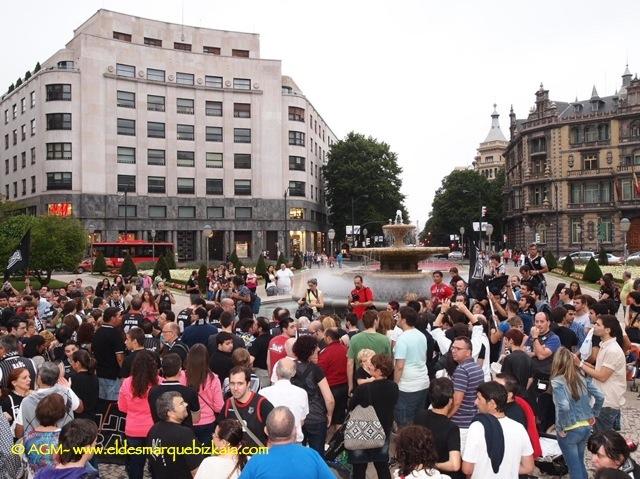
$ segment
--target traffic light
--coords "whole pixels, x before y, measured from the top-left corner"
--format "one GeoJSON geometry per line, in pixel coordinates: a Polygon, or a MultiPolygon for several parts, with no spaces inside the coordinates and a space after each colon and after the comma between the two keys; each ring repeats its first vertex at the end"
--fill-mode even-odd
{"type": "Polygon", "coordinates": [[[487,213],[487,208],[486,206],[482,206],[481,213],[482,218],[486,217],[487,213]]]}

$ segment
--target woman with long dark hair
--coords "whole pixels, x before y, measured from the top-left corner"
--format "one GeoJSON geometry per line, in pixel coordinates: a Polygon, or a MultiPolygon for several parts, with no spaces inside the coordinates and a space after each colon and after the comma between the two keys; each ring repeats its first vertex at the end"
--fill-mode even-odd
{"type": "Polygon", "coordinates": [[[555,308],[558,304],[559,300],[559,295],[562,290],[566,287],[566,283],[560,282],[555,289],[549,301],[551,308],[555,308]]]}
{"type": "Polygon", "coordinates": [[[449,476],[441,473],[435,468],[437,457],[433,436],[430,430],[423,426],[415,425],[410,425],[399,430],[394,442],[399,469],[394,474],[394,478],[436,479],[449,478],[449,476]]]}
{"type": "Polygon", "coordinates": [[[74,373],[71,378],[71,388],[80,399],[84,407],[83,412],[74,414],[76,418],[88,419],[96,423],[96,417],[95,413],[98,400],[98,394],[99,386],[95,371],[96,367],[96,361],[85,349],[79,349],[72,354],[71,361],[71,366],[74,373]]]}
{"type": "Polygon", "coordinates": [[[555,417],[555,424],[558,443],[569,470],[570,479],[587,479],[587,472],[584,460],[585,451],[588,439],[591,433],[591,426],[595,423],[595,419],[599,414],[604,401],[604,396],[588,376],[583,376],[574,362],[574,357],[568,349],[562,347],[556,351],[553,359],[550,376],[552,389],[553,401],[556,410],[555,417]],[[590,405],[593,399],[593,407],[590,405]]]}
{"type": "Polygon", "coordinates": [[[200,416],[198,422],[194,423],[193,427],[196,438],[205,445],[211,442],[216,416],[221,410],[224,404],[220,382],[218,376],[209,370],[209,355],[207,349],[203,344],[197,343],[188,352],[185,363],[184,385],[188,386],[197,392],[200,406],[200,416]]]}
{"type": "MultiPolygon", "coordinates": [[[[153,421],[148,398],[149,389],[159,383],[159,378],[157,373],[158,367],[155,357],[150,351],[142,350],[137,353],[132,365],[130,376],[124,379],[118,397],[118,407],[125,415],[125,435],[129,446],[144,446],[149,431],[153,425],[153,421]]],[[[129,478],[134,479],[143,479],[145,456],[141,454],[132,454],[127,456],[126,470],[129,478]]]]}
{"type": "Polygon", "coordinates": [[[98,297],[104,298],[109,294],[111,287],[110,283],[108,279],[109,278],[104,278],[96,287],[95,293],[97,298],[98,297]]]}
{"type": "Polygon", "coordinates": [[[141,311],[145,318],[146,319],[154,323],[157,322],[158,308],[153,295],[149,289],[145,289],[142,293],[142,304],[141,311]]]}
{"type": "Polygon", "coordinates": [[[247,462],[247,456],[241,453],[233,454],[234,451],[241,451],[242,447],[243,429],[242,425],[237,419],[225,419],[219,423],[215,430],[213,438],[213,442],[216,448],[227,453],[213,456],[207,458],[201,463],[194,479],[237,479],[247,462]]]}

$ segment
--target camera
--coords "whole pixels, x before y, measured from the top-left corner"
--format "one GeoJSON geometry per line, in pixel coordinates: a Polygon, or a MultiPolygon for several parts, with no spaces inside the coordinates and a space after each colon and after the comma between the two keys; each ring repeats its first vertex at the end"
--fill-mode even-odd
{"type": "Polygon", "coordinates": [[[353,302],[359,301],[359,296],[355,293],[351,295],[352,301],[353,302]]]}

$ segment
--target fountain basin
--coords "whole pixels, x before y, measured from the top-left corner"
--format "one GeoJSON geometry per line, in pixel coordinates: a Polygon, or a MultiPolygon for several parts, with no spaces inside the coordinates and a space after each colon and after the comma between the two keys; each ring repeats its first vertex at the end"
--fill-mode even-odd
{"type": "MultiPolygon", "coordinates": [[[[380,271],[390,273],[419,274],[418,262],[430,256],[438,254],[446,254],[450,251],[448,247],[426,247],[404,246],[400,247],[394,246],[393,247],[371,248],[352,248],[351,253],[357,255],[366,256],[380,262],[380,271]]],[[[393,225],[396,226],[407,226],[413,229],[415,227],[411,225],[393,225]]]]}

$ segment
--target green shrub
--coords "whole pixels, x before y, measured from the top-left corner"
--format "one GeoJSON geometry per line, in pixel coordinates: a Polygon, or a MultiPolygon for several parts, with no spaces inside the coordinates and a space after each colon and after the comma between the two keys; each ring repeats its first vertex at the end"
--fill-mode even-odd
{"type": "Polygon", "coordinates": [[[607,266],[609,264],[607,254],[604,248],[601,248],[599,252],[598,259],[598,264],[603,266],[607,266]]]}
{"type": "Polygon", "coordinates": [[[107,265],[104,256],[102,252],[98,252],[94,260],[93,265],[92,271],[94,272],[103,273],[108,270],[107,265]]]}
{"type": "Polygon", "coordinates": [[[130,278],[137,275],[137,268],[130,255],[131,254],[127,254],[124,259],[123,263],[119,269],[119,273],[125,278],[130,278]]]}
{"type": "Polygon", "coordinates": [[[276,270],[280,269],[281,264],[287,264],[287,261],[282,252],[281,252],[277,260],[276,265],[276,270]]]}
{"type": "Polygon", "coordinates": [[[27,80],[31,78],[31,76],[32,76],[30,71],[27,71],[25,74],[25,80],[27,80]]]}
{"type": "Polygon", "coordinates": [[[602,277],[602,272],[599,266],[594,258],[592,257],[587,264],[584,271],[583,276],[583,280],[594,283],[602,277]]]}
{"type": "Polygon", "coordinates": [[[174,252],[170,251],[166,251],[168,252],[165,255],[165,261],[168,269],[177,269],[174,252]]]}
{"type": "Polygon", "coordinates": [[[545,252],[544,257],[546,262],[549,269],[550,270],[552,270],[558,267],[557,261],[555,257],[552,252],[549,250],[545,252]]]}
{"type": "Polygon", "coordinates": [[[302,268],[302,261],[301,257],[299,253],[295,253],[293,260],[293,264],[292,265],[295,270],[301,270],[302,268]]]}
{"type": "Polygon", "coordinates": [[[22,85],[23,81],[21,78],[18,78],[17,82],[16,80],[16,88],[22,85]]]}
{"type": "Polygon", "coordinates": [[[255,274],[260,277],[264,276],[267,272],[267,267],[265,259],[263,255],[261,254],[258,259],[255,269],[255,274]]]}
{"type": "Polygon", "coordinates": [[[35,73],[41,70],[41,66],[39,62],[37,62],[34,69],[34,73],[35,73]]]}
{"type": "Polygon", "coordinates": [[[198,270],[198,277],[197,279],[199,288],[201,292],[201,294],[206,294],[207,290],[207,267],[203,264],[201,264],[198,270]]]}
{"type": "Polygon", "coordinates": [[[143,262],[137,263],[137,266],[138,270],[152,270],[155,268],[156,262],[150,261],[146,261],[148,262],[143,262]]]}
{"type": "Polygon", "coordinates": [[[235,248],[229,257],[229,260],[234,266],[236,274],[239,273],[240,269],[243,265],[243,264],[238,257],[235,248]]]}
{"type": "Polygon", "coordinates": [[[167,263],[167,260],[165,256],[160,256],[157,261],[153,271],[153,279],[159,275],[165,280],[170,280],[171,278],[170,269],[167,263]]]}
{"type": "Polygon", "coordinates": [[[575,265],[571,256],[567,255],[563,263],[562,268],[564,272],[568,275],[575,272],[575,265]]]}

